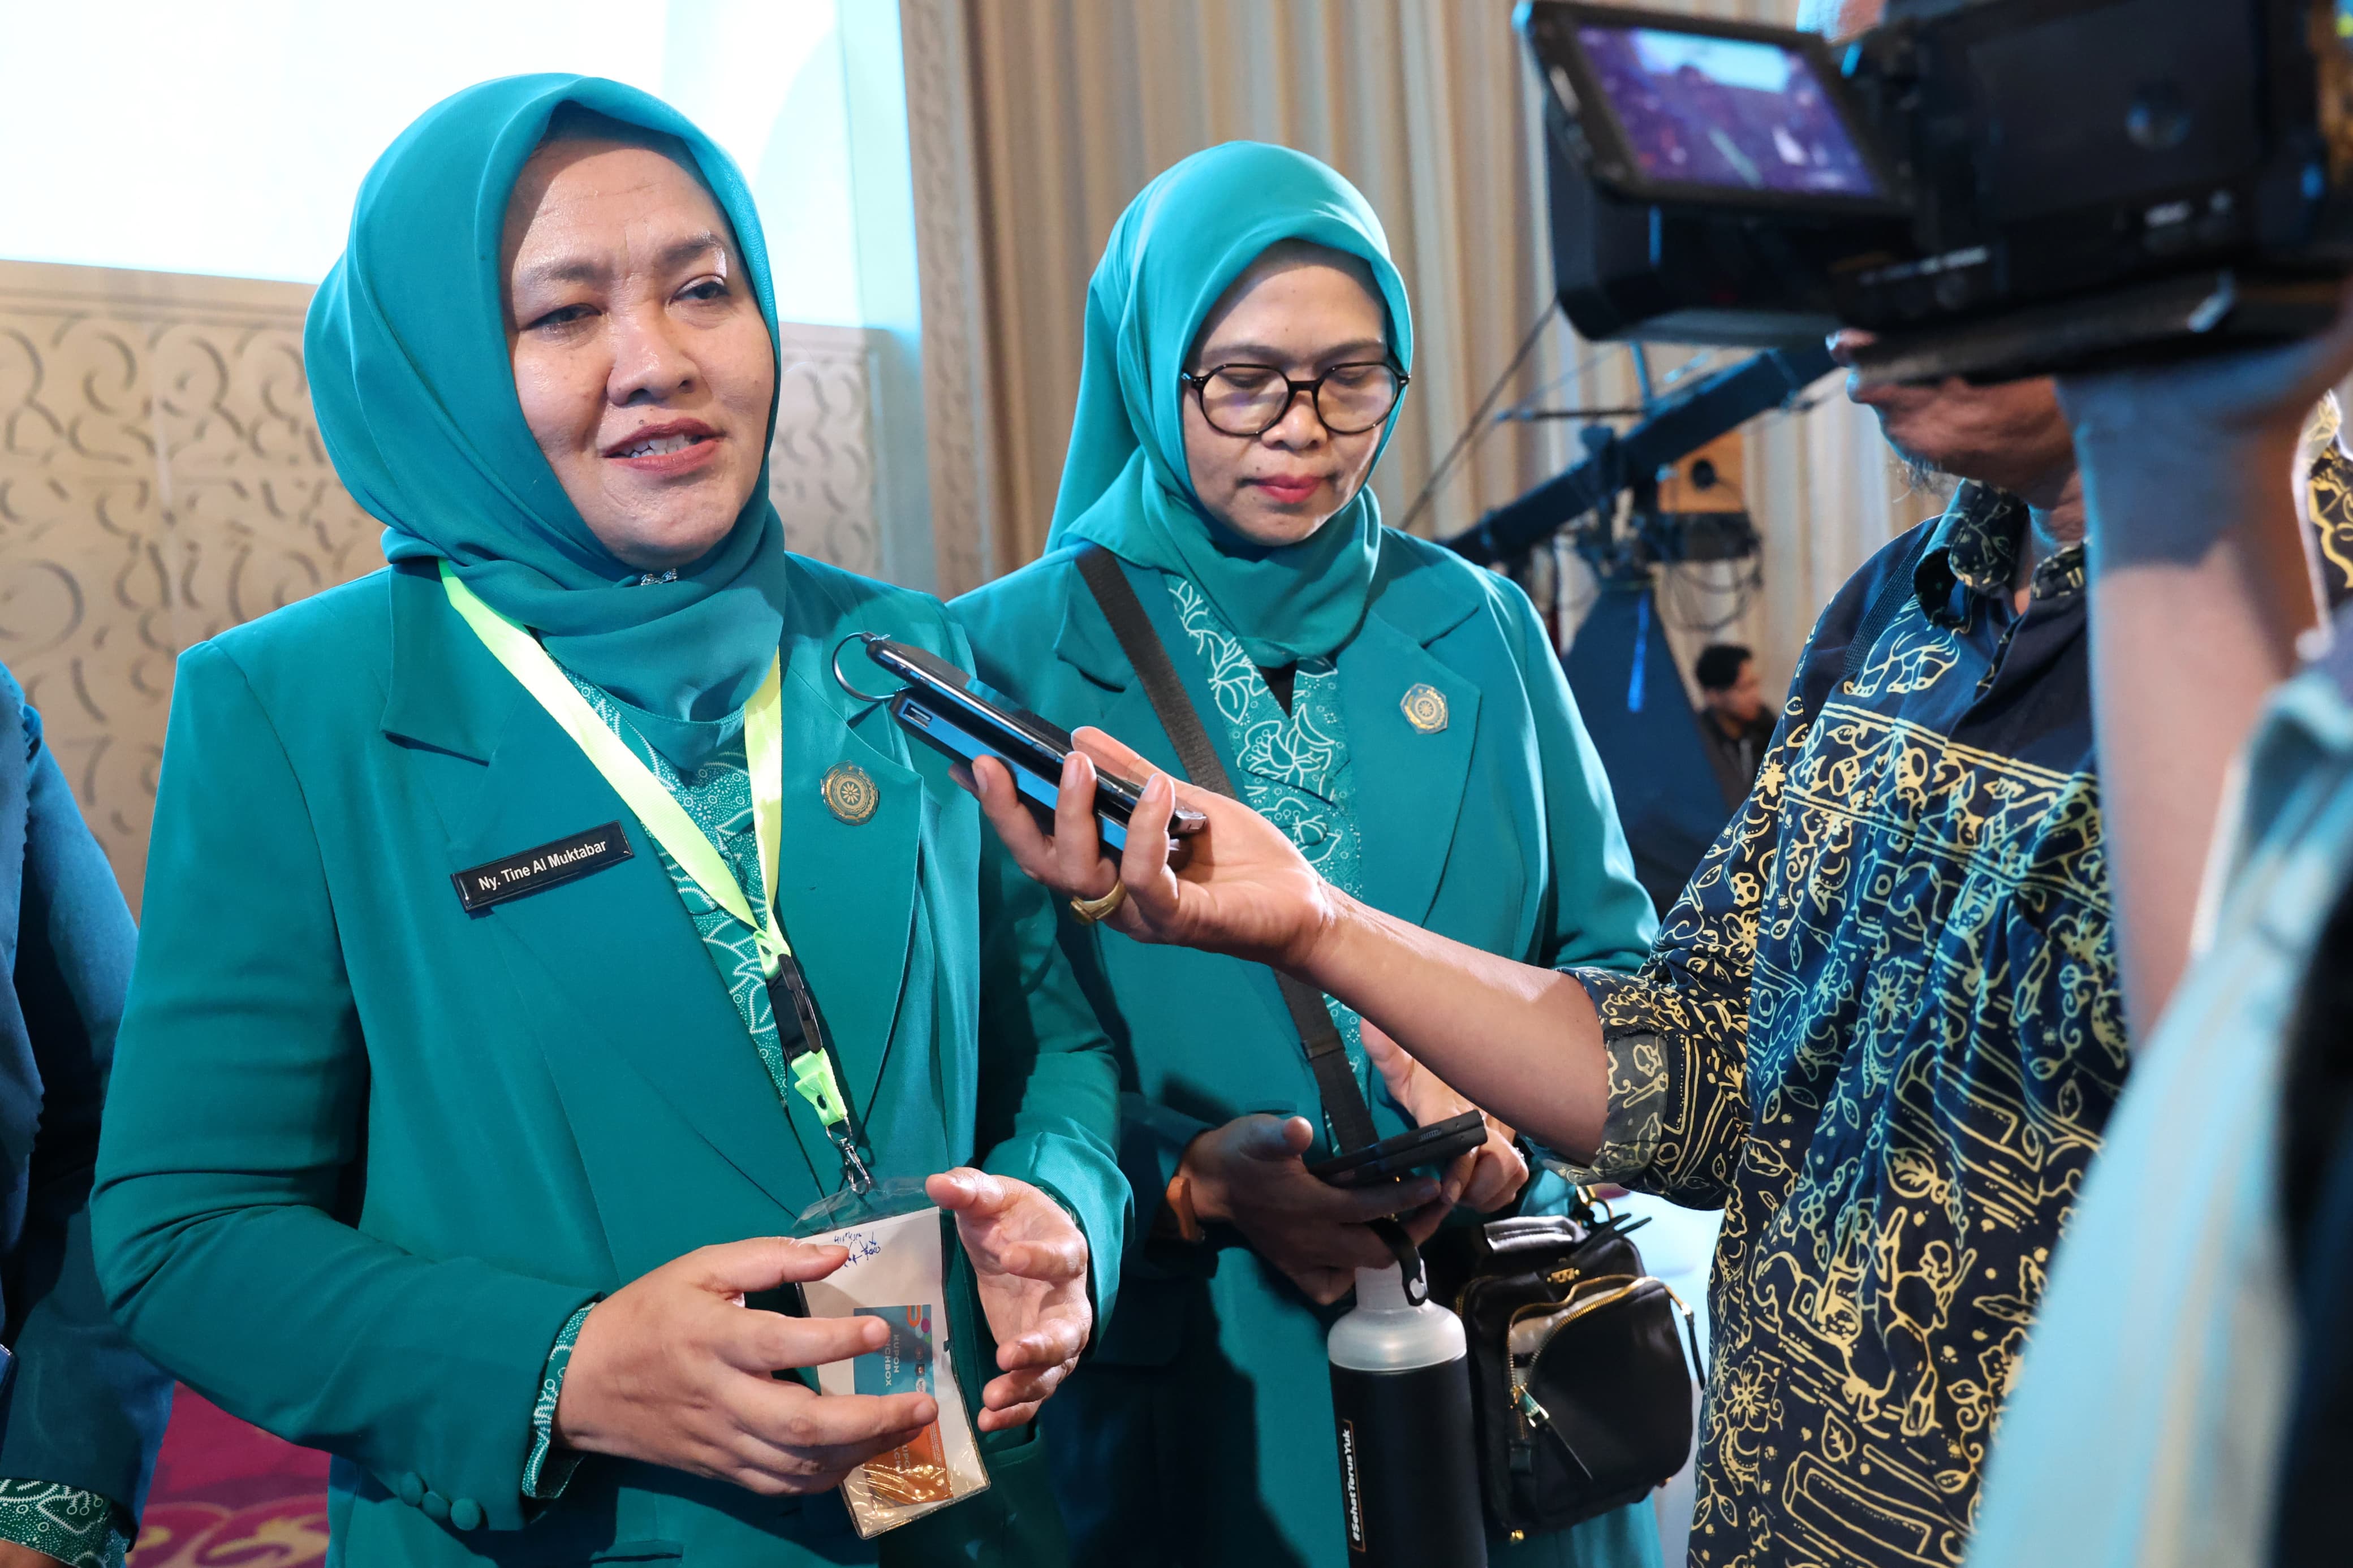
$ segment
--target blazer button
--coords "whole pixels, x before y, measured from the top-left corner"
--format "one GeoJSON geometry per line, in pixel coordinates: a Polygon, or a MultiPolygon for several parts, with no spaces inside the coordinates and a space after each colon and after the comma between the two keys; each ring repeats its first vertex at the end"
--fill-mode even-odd
{"type": "Polygon", "coordinates": [[[467,1498],[459,1498],[450,1505],[449,1522],[460,1531],[470,1531],[481,1528],[485,1521],[485,1514],[482,1508],[476,1500],[467,1498]]]}
{"type": "Polygon", "coordinates": [[[413,1471],[400,1476],[395,1484],[395,1494],[406,1505],[414,1507],[419,1505],[426,1490],[422,1479],[413,1471]]]}
{"type": "Polygon", "coordinates": [[[423,1496],[419,1506],[424,1513],[437,1523],[448,1521],[451,1517],[451,1509],[448,1500],[437,1492],[427,1490],[423,1496]]]}

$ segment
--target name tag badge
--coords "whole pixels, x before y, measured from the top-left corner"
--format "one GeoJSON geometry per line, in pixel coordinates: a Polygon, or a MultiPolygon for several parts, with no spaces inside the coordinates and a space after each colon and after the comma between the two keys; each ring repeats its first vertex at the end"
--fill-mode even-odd
{"type": "Polygon", "coordinates": [[[840,1245],[849,1257],[832,1275],[799,1287],[810,1318],[878,1316],[892,1331],[882,1349],[818,1367],[818,1390],[827,1395],[929,1392],[939,1409],[934,1422],[906,1445],[853,1468],[839,1488],[860,1537],[869,1541],[990,1485],[952,1363],[943,1215],[913,1184],[885,1184],[862,1204],[840,1194],[802,1215],[802,1232],[825,1210],[876,1207],[870,1199],[880,1196],[885,1208],[919,1202],[923,1205],[807,1237],[818,1245],[840,1245]]]}
{"type": "Polygon", "coordinates": [[[621,825],[615,821],[454,873],[451,878],[465,910],[470,914],[504,901],[566,883],[632,858],[632,852],[621,825]]]}

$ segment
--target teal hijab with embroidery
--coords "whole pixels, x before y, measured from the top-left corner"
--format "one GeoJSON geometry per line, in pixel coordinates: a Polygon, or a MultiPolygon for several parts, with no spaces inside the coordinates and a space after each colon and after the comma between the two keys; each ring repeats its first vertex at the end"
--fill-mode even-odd
{"type": "Polygon", "coordinates": [[[375,163],[360,189],[345,251],[315,295],[305,327],[306,369],[324,444],[342,480],[361,506],[384,523],[386,558],[442,557],[483,601],[536,632],[557,662],[647,715],[656,744],[699,752],[695,735],[744,707],[779,647],[788,578],[780,521],[769,500],[766,468],[732,530],[712,551],[669,582],[648,583],[598,542],[568,499],[525,424],[513,382],[499,264],[508,200],[522,168],[566,103],[681,142],[728,221],[773,342],[777,329],[764,239],[749,189],[733,162],[683,115],[643,91],[603,79],[548,74],[495,79],[461,91],[426,110],[375,163]]]}
{"type": "MultiPolygon", "coordinates": [[[[1362,623],[1377,561],[1381,527],[1377,500],[1366,487],[1307,540],[1286,547],[1257,546],[1210,516],[1191,486],[1184,447],[1181,373],[1204,321],[1225,290],[1267,247],[1285,240],[1307,241],[1361,258],[1370,268],[1387,309],[1391,353],[1401,369],[1411,370],[1410,310],[1378,219],[1352,184],[1314,157],[1267,143],[1229,142],[1187,157],[1149,184],[1121,216],[1089,288],[1078,408],[1048,546],[1091,540],[1133,563],[1180,574],[1196,584],[1260,666],[1277,667],[1335,653],[1362,623]]],[[[1379,442],[1384,449],[1396,425],[1394,411],[1379,442]]]]}

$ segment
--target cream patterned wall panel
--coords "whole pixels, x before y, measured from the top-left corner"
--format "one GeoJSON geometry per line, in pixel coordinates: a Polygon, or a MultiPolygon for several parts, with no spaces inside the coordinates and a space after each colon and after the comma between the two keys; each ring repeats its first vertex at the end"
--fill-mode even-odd
{"type": "Polygon", "coordinates": [[[872,337],[866,329],[786,323],[781,329],[782,363],[776,435],[770,455],[770,489],[791,550],[865,574],[881,574],[881,532],[875,503],[871,436],[872,337]]]}
{"type": "Polygon", "coordinates": [[[373,527],[335,481],[311,419],[301,360],[301,325],[310,289],[297,286],[11,263],[0,268],[0,655],[42,712],[47,738],[126,890],[136,903],[175,657],[184,647],[381,563],[373,527]]]}
{"type": "MultiPolygon", "coordinates": [[[[358,510],[333,477],[311,414],[300,346],[307,286],[0,261],[0,656],[42,712],[47,736],[134,908],[137,904],[174,661],[182,649],[236,624],[382,565],[378,525],[358,510]]],[[[860,328],[786,327],[771,488],[794,549],[869,573],[880,559],[871,489],[867,334],[860,328]]]]}

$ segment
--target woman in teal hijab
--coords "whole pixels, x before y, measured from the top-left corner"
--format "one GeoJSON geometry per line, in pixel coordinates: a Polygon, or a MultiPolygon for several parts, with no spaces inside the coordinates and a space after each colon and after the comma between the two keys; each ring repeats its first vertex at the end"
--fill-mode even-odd
{"type": "MultiPolygon", "coordinates": [[[[1063,725],[1097,724],[1176,773],[1179,760],[1081,567],[1089,552],[1104,552],[1144,607],[1238,790],[1335,882],[1429,929],[1533,963],[1634,967],[1654,931],[1599,768],[1542,624],[1516,586],[1383,525],[1366,479],[1391,432],[1413,361],[1410,311],[1377,219],[1350,184],[1314,159],[1274,146],[1234,142],[1191,156],[1153,181],[1120,219],[1090,289],[1080,403],[1047,556],[951,605],[989,682],[1063,725]]],[[[1329,1149],[1316,1085],[1272,973],[1234,960],[1102,936],[1074,907],[1064,941],[1123,1058],[1121,1158],[1137,1198],[1119,1300],[1090,1368],[1047,1413],[1057,1486],[1080,1562],[1127,1565],[1298,1564],[1338,1568],[1347,1560],[1323,1340],[1356,1269],[1388,1257],[1366,1224],[1398,1200],[1342,1194],[1304,1172],[1329,1149]]],[[[1425,1237],[1451,1210],[1533,1212],[1567,1196],[1556,1176],[1530,1177],[1508,1130],[1492,1126],[1487,1146],[1409,1191],[1410,1230],[1425,1237]]],[[[1382,1136],[1465,1108],[1335,1005],[1330,1012],[1382,1136]]],[[[1556,1535],[1492,1546],[1496,1563],[1648,1567],[1659,1554],[1649,1509],[1638,1505],[1556,1535]]],[[[985,793],[1010,783],[984,766],[985,793]]]]}
{"type": "Polygon", "coordinates": [[[362,187],[346,252],[313,302],[305,347],[322,434],[346,486],[385,525],[389,568],[195,646],[180,661],[149,861],[144,931],[121,1037],[92,1217],[100,1271],[118,1317],[156,1360],[233,1413],[333,1456],[330,1515],[338,1561],[357,1564],[684,1560],[718,1563],[1056,1560],[1060,1539],[1029,1427],[1111,1303],[1127,1194],[1114,1160],[1116,1064],[1062,971],[1052,913],[985,845],[968,796],[828,672],[836,645],[864,629],[969,659],[936,602],[786,554],[766,483],[779,359],[764,239],[741,175],[699,131],[659,101],[611,81],[547,75],[488,82],[436,105],[385,153],[362,187]],[[890,1394],[820,1395],[795,1372],[879,1350],[883,1325],[762,1310],[849,1255],[784,1238],[829,1193],[913,1177],[956,1219],[947,1346],[993,1486],[872,1544],[857,1540],[834,1489],[850,1467],[914,1442],[941,1414],[934,1383],[890,1394]]]}

